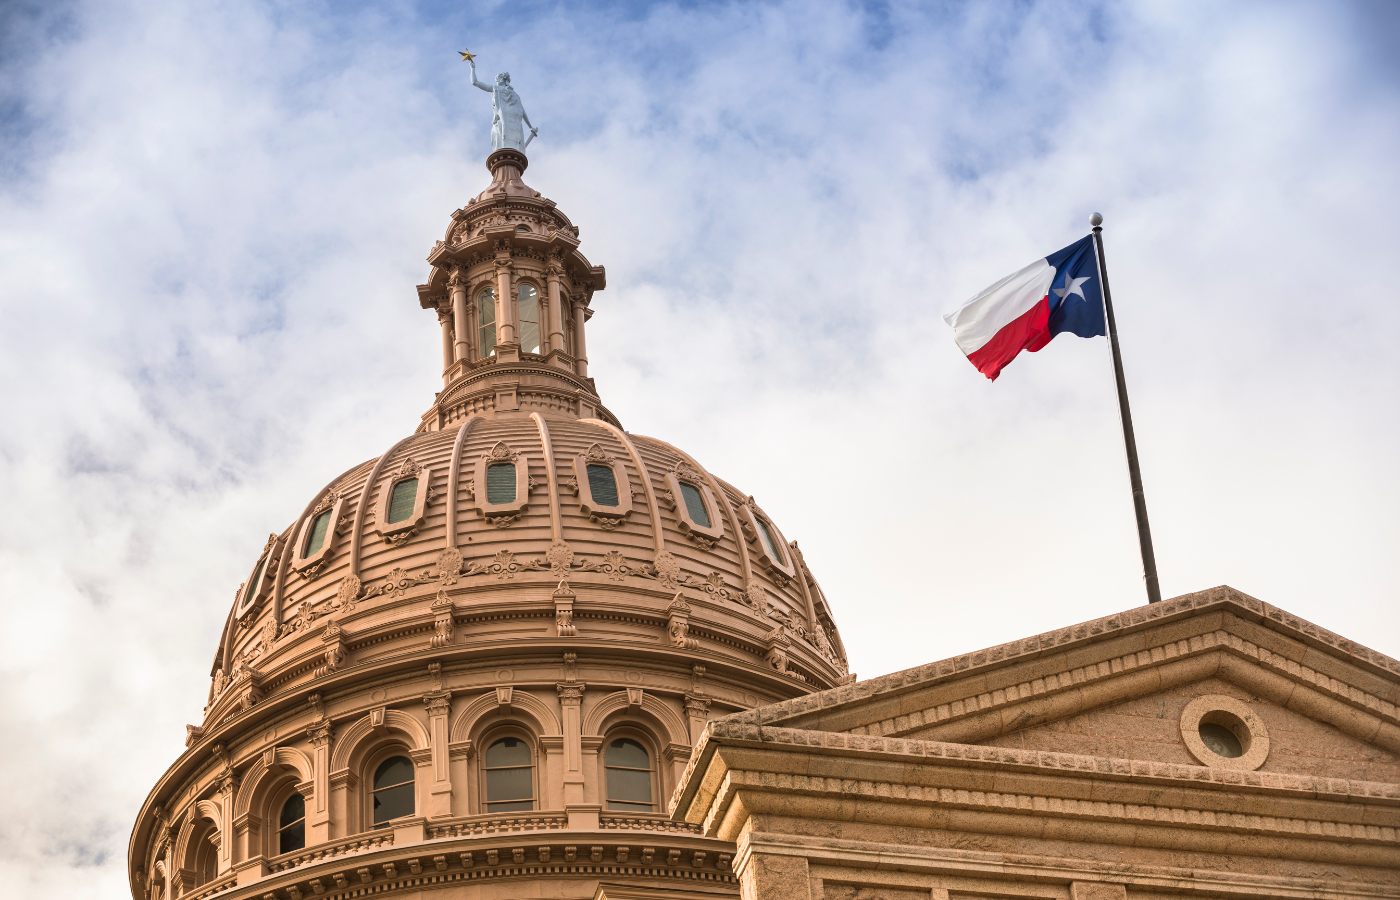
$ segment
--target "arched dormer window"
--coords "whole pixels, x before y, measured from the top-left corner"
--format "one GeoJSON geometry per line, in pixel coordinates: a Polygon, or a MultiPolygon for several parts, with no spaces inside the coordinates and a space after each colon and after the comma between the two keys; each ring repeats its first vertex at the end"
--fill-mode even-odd
{"type": "Polygon", "coordinates": [[[520,350],[523,352],[540,353],[540,308],[538,291],[533,285],[521,284],[518,289],[518,311],[520,350]]]}
{"type": "Polygon", "coordinates": [[[473,485],[473,495],[477,510],[484,516],[519,515],[528,505],[530,485],[527,458],[502,442],[498,442],[490,451],[478,458],[474,466],[473,485]]]}
{"type": "Polygon", "coordinates": [[[328,492],[304,520],[297,534],[296,542],[293,546],[293,567],[302,571],[312,568],[327,558],[334,550],[337,528],[346,500],[335,490],[328,492]]]}
{"type": "Polygon", "coordinates": [[[417,475],[397,481],[390,492],[389,509],[386,522],[393,524],[410,518],[413,512],[419,481],[417,475]]]}
{"type": "Polygon", "coordinates": [[[393,756],[380,763],[376,769],[371,789],[373,817],[373,827],[381,827],[396,819],[415,814],[414,765],[406,756],[393,756]]]}
{"type": "Polygon", "coordinates": [[[279,855],[301,849],[306,846],[306,837],[305,820],[306,816],[305,799],[299,792],[294,791],[283,804],[278,817],[277,846],[279,855]]]}
{"type": "Polygon", "coordinates": [[[495,289],[487,287],[478,294],[477,304],[478,308],[479,354],[482,359],[494,355],[497,338],[495,297],[495,289]]]}
{"type": "Polygon", "coordinates": [[[739,509],[743,528],[752,543],[756,543],[760,552],[758,560],[782,584],[782,576],[790,579],[796,577],[796,570],[786,550],[786,543],[780,532],[767,516],[758,507],[751,496],[739,509]]]}
{"type": "Polygon", "coordinates": [[[425,515],[433,472],[410,458],[405,458],[397,469],[381,483],[377,520],[378,530],[387,542],[392,539],[401,540],[414,533],[421,524],[425,515]]]}
{"type": "Polygon", "coordinates": [[[535,807],[534,781],[534,755],[528,742],[521,737],[509,736],[494,740],[484,754],[483,769],[485,784],[485,812],[532,811],[535,807]]]}
{"type": "Polygon", "coordinates": [[[679,462],[665,477],[677,515],[677,526],[690,537],[705,546],[718,540],[724,535],[724,529],[720,509],[702,474],[684,462],[679,462]]]}
{"type": "Polygon", "coordinates": [[[653,791],[654,771],[651,756],[647,750],[639,741],[625,737],[619,737],[609,742],[605,748],[604,761],[607,809],[612,810],[636,812],[654,812],[653,791]]]}
{"type": "Polygon", "coordinates": [[[607,451],[599,443],[590,445],[586,452],[575,457],[574,464],[576,481],[579,488],[580,512],[606,524],[617,524],[631,512],[633,503],[629,478],[623,463],[607,451]]]}
{"type": "Polygon", "coordinates": [[[276,535],[270,535],[267,542],[251,576],[244,586],[237,603],[235,617],[241,618],[254,609],[267,593],[273,579],[280,554],[281,544],[276,535]]]}

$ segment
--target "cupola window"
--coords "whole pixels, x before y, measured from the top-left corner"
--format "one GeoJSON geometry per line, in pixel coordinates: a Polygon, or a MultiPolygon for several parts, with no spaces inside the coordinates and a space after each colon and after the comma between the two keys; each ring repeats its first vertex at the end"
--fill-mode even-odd
{"type": "Polygon", "coordinates": [[[713,527],[703,496],[697,487],[687,482],[680,482],[680,488],[686,508],[691,518],[700,526],[706,528],[713,527]]]}
{"type": "Polygon", "coordinates": [[[494,289],[486,288],[479,293],[478,302],[479,355],[483,359],[494,354],[497,339],[495,297],[494,289]]]}
{"type": "Polygon", "coordinates": [[[278,854],[286,853],[305,848],[306,843],[305,824],[305,799],[300,793],[295,792],[283,803],[278,822],[278,854]]]}
{"type": "Polygon", "coordinates": [[[393,756],[379,765],[374,776],[372,793],[373,823],[376,827],[398,818],[413,815],[415,810],[414,785],[414,771],[412,762],[404,756],[393,756]]]}
{"type": "Polygon", "coordinates": [[[310,526],[302,554],[302,558],[308,558],[318,553],[324,547],[332,518],[333,510],[328,509],[322,512],[315,518],[310,526]]]}
{"type": "Polygon", "coordinates": [[[586,468],[588,481],[592,499],[594,504],[601,507],[617,507],[619,503],[617,480],[611,465],[588,464],[586,468]]]}
{"type": "Polygon", "coordinates": [[[516,469],[514,463],[497,463],[487,466],[487,502],[493,504],[501,504],[512,503],[516,498],[516,469]]]}
{"type": "Polygon", "coordinates": [[[520,325],[520,348],[522,352],[538,353],[540,349],[540,308],[538,291],[532,285],[522,284],[518,290],[518,317],[520,325]]]}
{"type": "Polygon", "coordinates": [[[418,477],[401,479],[393,485],[387,518],[389,524],[403,521],[411,517],[415,512],[418,486],[418,477]]]}
{"type": "Polygon", "coordinates": [[[792,579],[798,576],[793,562],[786,556],[784,549],[787,543],[779,530],[758,507],[751,496],[747,501],[738,507],[744,530],[749,540],[759,551],[757,561],[782,584],[784,578],[792,579]]]}
{"type": "Polygon", "coordinates": [[[638,812],[653,812],[652,789],[652,770],[650,757],[646,749],[636,740],[621,738],[613,741],[606,747],[604,764],[606,775],[608,809],[638,812]]]}
{"type": "Polygon", "coordinates": [[[528,811],[534,809],[533,784],[533,759],[529,745],[521,738],[507,737],[493,742],[485,753],[486,802],[487,812],[528,811]]]}

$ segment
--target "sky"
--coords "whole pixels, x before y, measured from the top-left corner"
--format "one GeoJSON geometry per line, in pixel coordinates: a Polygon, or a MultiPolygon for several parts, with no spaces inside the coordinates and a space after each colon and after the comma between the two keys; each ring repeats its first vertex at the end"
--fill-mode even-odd
{"type": "Polygon", "coordinates": [[[184,724],[199,721],[222,620],[269,532],[284,530],[323,483],[413,431],[440,384],[439,329],[414,292],[451,212],[488,183],[490,109],[456,52],[470,46],[484,78],[507,69],[537,127],[527,180],[581,226],[582,252],[609,272],[589,329],[590,368],[605,403],[631,432],[668,440],[756,499],[803,552],[833,606],[854,670],[865,678],[1136,607],[1146,602],[1107,342],[1064,336],[987,383],[959,353],[939,316],[997,279],[1084,236],[1090,212],[1100,213],[1164,597],[1227,584],[1392,656],[1400,656],[1400,352],[1400,202],[1400,13],[1393,4],[1280,2],[642,3],[8,2],[0,10],[0,643],[0,755],[8,813],[0,819],[0,881],[23,894],[123,897],[128,830],[150,786],[183,749],[184,724]]]}

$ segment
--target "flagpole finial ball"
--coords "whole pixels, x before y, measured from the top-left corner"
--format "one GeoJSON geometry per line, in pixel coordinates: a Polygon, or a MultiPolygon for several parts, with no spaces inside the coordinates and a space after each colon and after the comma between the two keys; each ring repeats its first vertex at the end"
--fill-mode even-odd
{"type": "Polygon", "coordinates": [[[1093,212],[1089,218],[1089,222],[1093,228],[1101,226],[1103,219],[1102,215],[1097,212],[1093,212]]]}

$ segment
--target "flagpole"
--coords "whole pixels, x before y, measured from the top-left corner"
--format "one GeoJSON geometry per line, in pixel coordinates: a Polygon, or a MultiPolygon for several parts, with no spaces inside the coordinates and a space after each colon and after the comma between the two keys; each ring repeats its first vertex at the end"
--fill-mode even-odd
{"type": "Polygon", "coordinates": [[[1102,215],[1094,212],[1090,218],[1096,249],[1106,316],[1108,337],[1110,344],[1129,471],[1145,582],[1149,603],[1161,602],[1161,597],[1138,457],[1107,274],[1101,231],[1102,215]]]}

